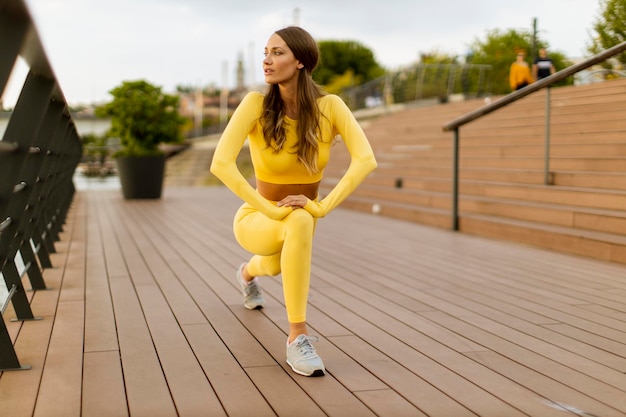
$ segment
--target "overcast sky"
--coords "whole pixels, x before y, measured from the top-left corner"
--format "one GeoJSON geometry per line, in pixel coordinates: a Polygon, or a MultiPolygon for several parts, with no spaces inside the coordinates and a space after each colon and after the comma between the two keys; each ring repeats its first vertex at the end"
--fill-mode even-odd
{"type": "MultiPolygon", "coordinates": [[[[536,17],[539,37],[550,45],[550,49],[559,51],[571,58],[583,56],[592,32],[592,25],[598,14],[600,0],[358,0],[47,0],[26,0],[50,62],[68,102],[74,104],[109,101],[108,91],[123,81],[141,78],[160,86],[167,92],[174,92],[176,85],[234,85],[236,60],[242,56],[247,73],[246,82],[263,82],[261,67],[263,47],[273,31],[294,22],[305,28],[318,40],[354,40],[371,49],[382,66],[392,70],[415,62],[422,52],[438,51],[442,53],[464,55],[474,39],[484,40],[487,30],[530,29],[536,17]]],[[[13,91],[24,75],[16,75],[11,87],[4,95],[5,106],[16,100],[13,91]]],[[[14,74],[25,74],[25,68],[18,66],[14,74]]]]}

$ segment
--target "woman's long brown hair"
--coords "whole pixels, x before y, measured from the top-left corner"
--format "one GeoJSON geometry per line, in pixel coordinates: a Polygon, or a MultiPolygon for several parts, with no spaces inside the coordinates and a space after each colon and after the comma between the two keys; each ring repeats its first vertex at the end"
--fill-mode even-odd
{"type": "MultiPolygon", "coordinates": [[[[283,39],[298,61],[303,64],[298,80],[297,92],[298,120],[297,132],[298,140],[297,146],[294,150],[300,162],[312,173],[320,172],[317,166],[318,140],[321,136],[320,127],[320,113],[317,103],[317,99],[325,94],[322,90],[312,79],[312,72],[318,63],[320,54],[317,44],[311,35],[301,27],[291,26],[274,32],[283,39]]],[[[286,136],[284,125],[285,110],[283,101],[280,96],[278,84],[270,85],[264,99],[263,108],[261,119],[264,136],[267,146],[278,152],[284,147],[286,136]]]]}

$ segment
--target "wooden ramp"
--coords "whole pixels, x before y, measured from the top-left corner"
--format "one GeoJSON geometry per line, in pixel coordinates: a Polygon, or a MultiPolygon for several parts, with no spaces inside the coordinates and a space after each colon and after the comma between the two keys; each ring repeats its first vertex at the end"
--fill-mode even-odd
{"type": "Polygon", "coordinates": [[[132,416],[136,417],[179,416],[420,416],[441,417],[592,416],[613,417],[626,416],[626,266],[473,236],[341,208],[319,222],[315,245],[309,317],[311,333],[321,336],[317,348],[330,372],[322,379],[296,376],[285,363],[286,321],[279,278],[261,277],[267,307],[257,312],[244,309],[233,271],[247,255],[232,237],[231,222],[239,201],[225,188],[166,188],[162,201],[123,201],[119,191],[80,191],[76,197],[50,269],[43,271],[50,290],[31,292],[33,311],[43,320],[8,324],[21,362],[33,369],[0,373],[0,417],[132,416]]]}

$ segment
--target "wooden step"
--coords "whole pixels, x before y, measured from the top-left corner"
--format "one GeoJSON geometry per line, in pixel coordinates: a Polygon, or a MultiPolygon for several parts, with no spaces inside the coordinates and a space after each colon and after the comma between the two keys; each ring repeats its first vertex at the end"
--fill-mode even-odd
{"type": "Polygon", "coordinates": [[[615,262],[626,263],[626,239],[623,235],[585,231],[564,227],[552,226],[524,221],[499,218],[493,216],[465,215],[459,218],[460,231],[471,234],[490,238],[516,242],[549,249],[615,262]]]}
{"type": "Polygon", "coordinates": [[[450,210],[444,210],[389,201],[373,202],[368,198],[363,198],[355,194],[342,203],[341,207],[375,214],[397,219],[423,224],[446,229],[451,227],[451,215],[450,210]]]}
{"type": "Polygon", "coordinates": [[[626,210],[606,210],[563,204],[546,204],[515,200],[469,196],[460,197],[459,208],[461,215],[473,214],[482,215],[487,215],[518,220],[531,221],[538,224],[554,225],[577,229],[606,233],[620,234],[626,236],[626,210]]]}
{"type": "Polygon", "coordinates": [[[626,192],[586,188],[576,188],[556,186],[510,184],[504,183],[488,183],[465,181],[460,184],[460,195],[467,195],[500,198],[506,198],[514,200],[552,204],[561,204],[610,210],[623,210],[626,206],[626,192]]]}
{"type": "Polygon", "coordinates": [[[577,187],[583,187],[603,189],[609,189],[626,191],[626,172],[599,172],[577,171],[553,171],[552,176],[554,185],[577,187]]]}

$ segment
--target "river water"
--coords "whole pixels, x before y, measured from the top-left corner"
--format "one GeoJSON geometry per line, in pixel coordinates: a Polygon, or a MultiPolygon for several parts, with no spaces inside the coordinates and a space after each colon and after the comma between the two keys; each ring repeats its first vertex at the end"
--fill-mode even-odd
{"type": "MultiPolygon", "coordinates": [[[[90,133],[98,135],[102,135],[109,129],[110,125],[110,121],[105,119],[87,118],[74,118],[75,123],[77,132],[81,135],[90,133]]],[[[8,114],[4,114],[0,115],[0,138],[2,138],[7,127],[9,120],[8,114]]]]}
{"type": "Polygon", "coordinates": [[[101,190],[120,189],[120,184],[118,176],[114,175],[103,177],[87,177],[83,175],[78,172],[76,172],[74,176],[74,184],[77,190],[101,190]]]}

